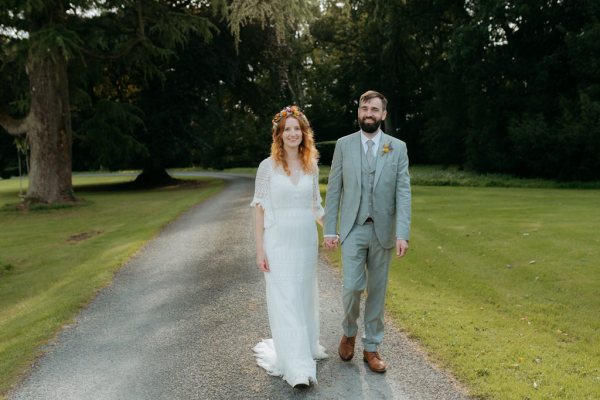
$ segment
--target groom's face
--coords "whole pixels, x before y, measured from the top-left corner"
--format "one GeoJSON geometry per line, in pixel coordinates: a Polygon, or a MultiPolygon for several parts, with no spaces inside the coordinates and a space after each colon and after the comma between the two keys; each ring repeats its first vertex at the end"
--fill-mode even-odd
{"type": "Polygon", "coordinates": [[[361,129],[366,133],[375,133],[379,129],[382,120],[384,120],[386,116],[386,112],[383,108],[383,104],[381,99],[376,97],[360,103],[358,111],[358,122],[361,129]]]}

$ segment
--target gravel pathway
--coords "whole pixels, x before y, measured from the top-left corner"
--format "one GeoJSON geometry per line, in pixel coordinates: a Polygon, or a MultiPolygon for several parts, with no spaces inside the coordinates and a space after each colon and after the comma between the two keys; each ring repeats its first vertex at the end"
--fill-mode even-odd
{"type": "MultiPolygon", "coordinates": [[[[270,336],[264,294],[264,280],[254,265],[254,249],[250,203],[253,189],[253,180],[243,176],[228,174],[201,174],[221,177],[229,181],[222,193],[191,209],[169,225],[121,269],[110,286],[105,289],[48,348],[48,352],[33,367],[29,377],[7,398],[56,400],[79,399],[279,399],[468,399],[446,374],[428,363],[414,344],[388,322],[385,341],[380,350],[389,366],[385,374],[371,373],[359,356],[350,362],[342,362],[337,355],[337,343],[340,335],[341,291],[339,271],[321,261],[319,267],[321,314],[321,343],[327,348],[330,358],[318,363],[318,385],[302,390],[293,389],[280,378],[270,376],[255,364],[251,348],[262,338],[270,336]]],[[[357,354],[363,350],[357,342],[357,354]]]]}

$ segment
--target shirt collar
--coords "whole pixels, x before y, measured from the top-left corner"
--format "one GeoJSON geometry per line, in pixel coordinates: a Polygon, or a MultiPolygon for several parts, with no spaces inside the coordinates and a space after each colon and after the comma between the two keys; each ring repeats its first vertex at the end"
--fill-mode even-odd
{"type": "MultiPolygon", "coordinates": [[[[381,129],[378,129],[377,133],[375,135],[371,140],[374,142],[374,146],[372,146],[376,149],[379,147],[379,143],[381,139],[382,135],[382,133],[381,129]]],[[[363,131],[361,129],[360,133],[362,145],[366,148],[367,148],[367,140],[369,140],[365,135],[363,131]]]]}

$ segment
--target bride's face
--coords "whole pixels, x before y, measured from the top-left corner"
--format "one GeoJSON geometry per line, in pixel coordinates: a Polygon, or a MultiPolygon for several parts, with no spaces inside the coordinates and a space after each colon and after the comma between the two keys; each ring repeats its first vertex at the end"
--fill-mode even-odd
{"type": "Polygon", "coordinates": [[[282,136],[284,147],[293,148],[297,148],[301,144],[302,140],[302,133],[299,122],[296,118],[290,118],[292,117],[286,119],[286,121],[282,136]]]}

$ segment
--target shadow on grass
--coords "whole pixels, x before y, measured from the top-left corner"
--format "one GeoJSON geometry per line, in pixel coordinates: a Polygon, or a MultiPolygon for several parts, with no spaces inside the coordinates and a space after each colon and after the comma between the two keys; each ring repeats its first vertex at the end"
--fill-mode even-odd
{"type": "Polygon", "coordinates": [[[78,198],[76,202],[62,203],[54,203],[50,204],[37,202],[31,202],[23,201],[16,203],[7,203],[0,207],[0,212],[13,212],[17,213],[28,212],[47,212],[55,210],[83,207],[93,203],[83,198],[78,198]]]}
{"type": "Polygon", "coordinates": [[[7,275],[13,272],[15,269],[14,265],[9,263],[5,263],[0,260],[0,277],[4,275],[7,275]]]}
{"type": "Polygon", "coordinates": [[[127,182],[88,184],[79,184],[74,186],[75,192],[115,192],[136,191],[159,190],[186,189],[204,188],[213,184],[213,180],[195,179],[177,179],[173,178],[167,182],[156,183],[148,182],[140,182],[135,180],[127,182]]]}
{"type": "Polygon", "coordinates": [[[181,190],[200,189],[214,185],[217,180],[211,179],[171,179],[167,182],[158,183],[156,182],[141,182],[137,181],[110,183],[80,184],[73,186],[78,199],[74,202],[49,204],[41,202],[33,202],[25,200],[15,203],[7,203],[0,207],[0,212],[46,212],[54,210],[88,206],[94,203],[79,194],[92,193],[107,193],[114,192],[116,193],[152,191],[159,190],[181,190]]]}

